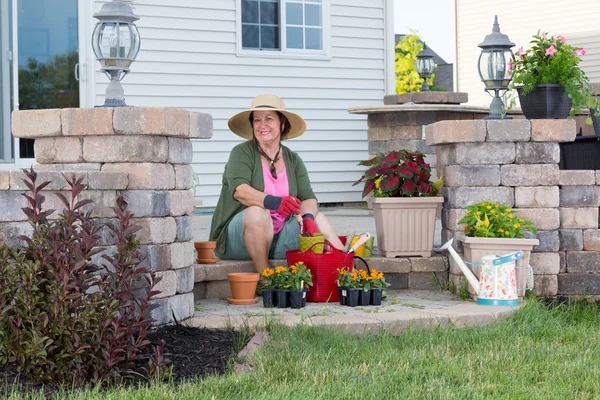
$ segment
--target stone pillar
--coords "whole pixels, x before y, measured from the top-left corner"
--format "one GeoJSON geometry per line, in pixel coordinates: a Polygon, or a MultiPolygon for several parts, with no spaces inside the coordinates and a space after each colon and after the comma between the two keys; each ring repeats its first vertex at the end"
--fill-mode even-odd
{"type": "MultiPolygon", "coordinates": [[[[113,207],[118,196],[122,193],[135,217],[132,222],[143,228],[137,233],[141,241],[141,252],[146,255],[145,264],[162,278],[155,289],[161,292],[154,301],[158,306],[152,313],[158,324],[181,321],[192,316],[194,312],[193,286],[195,253],[192,234],[193,194],[191,190],[193,173],[191,165],[193,152],[191,139],[206,139],[212,136],[212,118],[209,114],[197,113],[179,109],[154,107],[144,108],[133,107],[101,108],[87,109],[57,109],[17,111],[13,113],[12,123],[14,137],[35,139],[34,148],[40,179],[54,181],[48,190],[64,190],[65,184],[60,172],[74,172],[84,176],[89,189],[85,191],[85,197],[93,199],[94,218],[114,219],[113,207]]],[[[23,190],[20,171],[11,171],[7,188],[3,182],[7,179],[0,175],[0,189],[8,188],[8,192],[0,192],[0,196],[9,197],[15,204],[4,219],[25,220],[19,209],[22,205],[18,190],[23,190]]],[[[114,251],[114,241],[106,231],[101,244],[109,251],[114,251]]],[[[50,208],[59,208],[54,196],[46,196],[50,208]]],[[[22,230],[21,226],[12,226],[5,229],[22,230]]]]}
{"type": "MultiPolygon", "coordinates": [[[[582,243],[582,230],[585,224],[598,224],[598,203],[595,210],[596,220],[581,218],[571,216],[573,230],[567,230],[567,213],[580,214],[588,211],[580,208],[582,200],[574,200],[576,209],[563,208],[568,204],[565,193],[572,193],[576,197],[587,197],[581,191],[563,187],[569,174],[559,170],[560,153],[559,142],[573,141],[576,135],[575,120],[532,120],[516,119],[512,120],[447,121],[438,122],[425,128],[427,145],[435,145],[439,147],[440,160],[443,170],[444,187],[442,192],[445,198],[444,208],[442,214],[442,242],[446,241],[462,229],[457,222],[464,216],[466,206],[488,200],[514,207],[519,217],[530,220],[538,231],[539,246],[534,247],[530,262],[534,269],[536,294],[552,297],[558,293],[558,276],[564,246],[576,247],[582,243]]],[[[451,263],[451,279],[459,282],[460,271],[451,263]]],[[[457,243],[456,249],[462,252],[461,245],[457,243]]]]}

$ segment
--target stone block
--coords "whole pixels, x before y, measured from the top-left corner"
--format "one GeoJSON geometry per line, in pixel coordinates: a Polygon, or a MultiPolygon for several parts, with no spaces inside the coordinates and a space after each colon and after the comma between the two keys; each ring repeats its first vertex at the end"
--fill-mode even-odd
{"type": "Polygon", "coordinates": [[[566,252],[562,251],[564,252],[560,252],[556,253],[559,255],[560,262],[560,266],[559,273],[566,273],[566,252]]]}
{"type": "Polygon", "coordinates": [[[159,271],[155,272],[156,276],[161,278],[159,282],[155,286],[153,290],[159,291],[161,292],[154,297],[156,299],[172,296],[175,295],[177,286],[177,276],[175,271],[168,270],[166,271],[159,271]]]}
{"type": "Polygon", "coordinates": [[[176,227],[176,242],[182,242],[189,241],[193,240],[193,216],[183,216],[181,217],[175,217],[176,227]]]}
{"type": "Polygon", "coordinates": [[[193,170],[191,165],[181,164],[175,164],[173,166],[175,174],[175,190],[187,190],[192,188],[193,184],[193,170]]]}
{"type": "MultiPolygon", "coordinates": [[[[50,191],[71,190],[61,172],[42,171],[38,172],[37,173],[36,183],[38,186],[44,182],[49,181],[51,182],[42,190],[46,191],[50,191]]],[[[28,191],[28,188],[23,180],[29,182],[24,172],[20,170],[14,170],[9,172],[10,174],[10,190],[24,191],[28,191]]],[[[82,183],[87,185],[87,173],[83,173],[77,174],[78,177],[83,176],[84,179],[82,183]]],[[[66,175],[70,178],[70,175],[66,175]]]]}
{"type": "Polygon", "coordinates": [[[560,245],[560,241],[559,237],[558,230],[548,231],[542,231],[538,230],[536,235],[541,244],[533,247],[533,252],[555,252],[559,251],[560,245]]]}
{"type": "Polygon", "coordinates": [[[37,109],[35,110],[23,110],[13,111],[11,119],[12,123],[11,131],[14,137],[19,138],[32,138],[53,137],[62,135],[61,115],[61,109],[37,109]]]}
{"type": "Polygon", "coordinates": [[[570,274],[593,274],[600,273],[600,252],[592,251],[568,251],[566,255],[567,272],[570,274]]]}
{"type": "Polygon", "coordinates": [[[596,185],[600,185],[600,170],[596,171],[595,170],[596,181],[596,185]]]}
{"type": "Polygon", "coordinates": [[[408,274],[408,287],[413,290],[431,290],[440,289],[440,286],[436,285],[436,280],[440,282],[445,288],[445,285],[448,280],[448,271],[438,271],[436,272],[412,272],[408,274]]]}
{"type": "Polygon", "coordinates": [[[440,160],[443,165],[488,165],[509,164],[514,162],[515,158],[515,143],[498,142],[496,143],[484,142],[486,143],[466,143],[446,145],[440,148],[440,160]]]}
{"type": "Polygon", "coordinates": [[[170,197],[168,191],[133,190],[126,190],[121,192],[124,198],[127,202],[130,210],[134,213],[136,217],[155,217],[168,216],[170,212],[170,197]]]}
{"type": "Polygon", "coordinates": [[[531,121],[531,140],[535,142],[571,142],[575,140],[576,134],[576,124],[574,119],[536,119],[531,121]]]}
{"type": "Polygon", "coordinates": [[[194,244],[191,240],[187,242],[181,242],[171,243],[171,269],[179,269],[188,267],[195,263],[196,254],[194,244]]]}
{"type": "Polygon", "coordinates": [[[443,177],[445,186],[500,186],[500,165],[450,165],[443,168],[443,177]]]}
{"type": "MultiPolygon", "coordinates": [[[[116,254],[117,250],[116,246],[112,245],[113,246],[98,246],[94,248],[100,251],[91,257],[91,262],[101,267],[102,267],[111,272],[115,272],[115,268],[109,261],[104,258],[105,255],[112,258],[117,258],[116,254]]],[[[104,273],[103,269],[98,273],[104,273]]]]}
{"type": "Polygon", "coordinates": [[[594,207],[575,207],[571,208],[567,207],[561,207],[559,208],[561,224],[561,228],[598,229],[598,208],[594,207]]]}
{"type": "Polygon", "coordinates": [[[211,114],[198,112],[190,112],[189,115],[190,121],[189,136],[190,138],[205,139],[211,139],[213,132],[213,119],[211,114]]]}
{"type": "Polygon", "coordinates": [[[56,171],[61,172],[65,171],[70,172],[93,171],[100,171],[102,164],[100,163],[67,163],[69,164],[61,163],[50,163],[42,164],[44,163],[39,163],[35,165],[35,170],[39,172],[42,171],[56,171]]]}
{"type": "Polygon", "coordinates": [[[515,207],[522,208],[555,208],[559,206],[559,190],[558,186],[537,186],[533,187],[515,187],[515,207]]]}
{"type": "Polygon", "coordinates": [[[394,151],[405,149],[411,151],[419,151],[425,154],[435,154],[435,146],[427,146],[423,140],[413,139],[401,139],[399,140],[391,140],[369,141],[369,147],[368,145],[369,154],[376,154],[380,152],[387,153],[394,151]]]}
{"type": "Polygon", "coordinates": [[[150,304],[155,307],[151,309],[150,316],[154,320],[153,325],[156,326],[174,323],[173,318],[169,304],[169,298],[159,298],[159,299],[150,300],[150,304]]]}
{"type": "Polygon", "coordinates": [[[533,290],[536,296],[543,297],[547,298],[556,296],[558,293],[558,279],[557,275],[535,275],[534,278],[534,288],[533,290]]]}
{"type": "Polygon", "coordinates": [[[375,127],[383,127],[406,126],[412,126],[416,125],[416,120],[413,113],[396,111],[392,112],[372,113],[368,114],[367,122],[368,128],[375,127]]]}
{"type": "Polygon", "coordinates": [[[559,180],[560,171],[557,164],[514,164],[510,165],[501,165],[501,184],[504,186],[550,186],[557,185],[559,180]]]}
{"type": "Polygon", "coordinates": [[[192,143],[189,139],[185,138],[178,138],[168,137],[168,162],[174,164],[188,164],[192,163],[193,155],[193,150],[192,143]]]}
{"type": "Polygon", "coordinates": [[[8,190],[10,186],[10,172],[8,171],[0,171],[0,190],[8,190]]]}
{"type": "Polygon", "coordinates": [[[25,221],[27,218],[21,209],[21,208],[29,206],[27,201],[25,197],[20,194],[22,193],[15,191],[0,191],[0,205],[2,205],[2,212],[0,212],[0,222],[10,222],[25,221]]]}
{"type": "Polygon", "coordinates": [[[600,186],[568,186],[560,189],[560,207],[596,207],[600,206],[600,186]]]}
{"type": "Polygon", "coordinates": [[[161,218],[134,218],[133,220],[134,224],[142,226],[141,229],[136,233],[136,237],[140,239],[142,244],[152,244],[173,243],[176,235],[176,224],[174,218],[170,217],[165,217],[161,218]]]}
{"type": "Polygon", "coordinates": [[[486,138],[486,120],[447,120],[433,123],[425,128],[426,134],[426,141],[427,145],[434,145],[456,143],[463,143],[484,142],[486,138]]]}
{"type": "Polygon", "coordinates": [[[129,183],[129,174],[126,172],[92,171],[87,172],[88,187],[89,189],[104,190],[123,190],[127,188],[129,183]]]}
{"type": "Polygon", "coordinates": [[[491,201],[513,207],[514,203],[514,189],[509,187],[442,187],[442,194],[445,199],[445,207],[452,208],[464,208],[479,202],[487,201],[491,201]]]}
{"type": "Polygon", "coordinates": [[[25,236],[32,237],[33,229],[28,222],[0,222],[0,247],[4,244],[10,247],[16,247],[24,245],[26,243],[22,240],[18,238],[21,236],[25,236]]]}
{"type": "Polygon", "coordinates": [[[107,163],[102,166],[102,171],[129,172],[129,184],[128,189],[136,189],[141,190],[145,189],[164,190],[169,190],[175,188],[175,173],[172,164],[152,163],[107,163]]]}
{"type": "Polygon", "coordinates": [[[114,163],[115,162],[145,162],[162,163],[168,161],[169,151],[169,145],[166,137],[153,137],[137,135],[123,136],[112,135],[110,136],[91,136],[83,138],[83,158],[88,162],[114,163]]]}
{"type": "Polygon", "coordinates": [[[528,142],[524,143],[516,143],[516,155],[515,162],[518,164],[558,164],[560,161],[560,147],[558,143],[538,142],[528,142]]]}
{"type": "Polygon", "coordinates": [[[106,135],[114,135],[113,124],[113,116],[114,108],[110,107],[96,107],[94,108],[69,108],[61,110],[62,132],[64,136],[106,135]]]}
{"type": "Polygon", "coordinates": [[[145,258],[140,265],[147,267],[152,271],[164,271],[170,269],[171,265],[171,248],[170,244],[152,244],[148,245],[142,245],[138,248],[140,252],[145,258]]]}
{"type": "Polygon", "coordinates": [[[206,282],[206,290],[205,295],[207,299],[214,298],[218,298],[224,300],[232,295],[230,286],[228,280],[220,281],[206,282]]]}
{"type": "Polygon", "coordinates": [[[446,271],[448,270],[447,259],[446,257],[435,256],[433,257],[410,257],[409,260],[411,264],[411,272],[429,272],[446,271]]]}
{"type": "Polygon", "coordinates": [[[466,213],[466,209],[442,209],[441,217],[442,223],[442,227],[447,228],[454,231],[459,231],[463,229],[463,224],[459,224],[459,221],[463,218],[466,213]]]}
{"type": "Polygon", "coordinates": [[[530,256],[530,264],[533,268],[534,275],[555,275],[559,273],[560,267],[560,257],[558,253],[551,252],[547,252],[539,253],[533,252],[530,256]]]}
{"type": "Polygon", "coordinates": [[[570,273],[566,274],[558,274],[558,293],[561,295],[593,295],[600,294],[600,275],[590,274],[581,274],[570,273]]]}
{"type": "Polygon", "coordinates": [[[194,316],[195,310],[194,296],[193,293],[187,293],[183,294],[179,294],[168,298],[169,306],[173,317],[175,321],[180,322],[185,320],[194,316]]]}
{"type": "Polygon", "coordinates": [[[561,170],[560,173],[559,185],[564,186],[595,186],[595,171],[589,170],[561,170]]]}
{"type": "Polygon", "coordinates": [[[422,140],[422,127],[419,125],[399,126],[368,127],[368,140],[371,141],[400,140],[422,140]]]}
{"type": "Polygon", "coordinates": [[[393,258],[373,257],[368,260],[369,266],[377,270],[386,274],[391,273],[402,274],[411,272],[411,264],[408,258],[393,258]]]}
{"type": "Polygon", "coordinates": [[[190,190],[182,190],[178,191],[170,191],[170,214],[175,217],[185,215],[191,215],[194,210],[194,203],[193,192],[190,190]]]}
{"type": "Polygon", "coordinates": [[[593,229],[585,229],[583,232],[583,250],[590,251],[600,251],[600,230],[595,228],[593,229]]]}
{"type": "MultiPolygon", "coordinates": [[[[80,194],[78,200],[90,199],[94,202],[85,206],[80,209],[84,212],[91,210],[91,216],[94,218],[111,218],[116,217],[112,207],[116,207],[117,193],[113,190],[86,190],[80,194]]],[[[62,207],[56,209],[61,211],[62,207]]]]}
{"type": "Polygon", "coordinates": [[[583,250],[583,229],[559,229],[560,250],[571,251],[579,251],[583,250]]]}
{"type": "Polygon", "coordinates": [[[50,164],[53,163],[80,163],[84,161],[83,156],[83,147],[81,138],[77,137],[53,137],[51,138],[40,138],[35,140],[34,145],[34,152],[36,161],[40,163],[50,164]]]}
{"type": "Polygon", "coordinates": [[[393,290],[407,289],[409,288],[408,281],[408,273],[391,273],[385,276],[386,282],[390,284],[389,288],[393,290]]]}
{"type": "Polygon", "coordinates": [[[515,218],[530,220],[535,228],[541,230],[552,230],[560,228],[560,214],[557,208],[528,208],[524,209],[515,210],[515,218]]]}
{"type": "Polygon", "coordinates": [[[180,269],[175,271],[177,279],[177,285],[176,292],[177,294],[188,293],[192,291],[194,287],[194,270],[192,266],[180,269]]]}
{"type": "Polygon", "coordinates": [[[207,281],[207,274],[206,265],[204,264],[193,264],[194,272],[194,279],[195,283],[207,281]]]}
{"type": "Polygon", "coordinates": [[[119,107],[114,110],[113,123],[114,130],[117,134],[132,135],[159,135],[181,137],[189,137],[190,129],[190,116],[188,111],[174,108],[156,107],[119,107]]]}
{"type": "Polygon", "coordinates": [[[530,140],[531,136],[531,125],[528,119],[512,119],[514,120],[505,119],[503,120],[487,120],[487,133],[486,142],[526,142],[530,140]]]}

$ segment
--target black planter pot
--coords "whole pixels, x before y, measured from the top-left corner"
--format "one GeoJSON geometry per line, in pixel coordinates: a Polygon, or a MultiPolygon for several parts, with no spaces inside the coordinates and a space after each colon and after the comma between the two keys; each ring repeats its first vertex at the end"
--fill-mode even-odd
{"type": "Polygon", "coordinates": [[[338,287],[338,291],[340,296],[340,305],[347,305],[347,293],[348,288],[344,288],[338,287]]]}
{"type": "Polygon", "coordinates": [[[560,151],[560,157],[559,168],[562,170],[600,170],[600,135],[590,135],[588,136],[577,136],[573,142],[559,143],[560,151]]]}
{"type": "Polygon", "coordinates": [[[565,91],[563,85],[555,84],[545,84],[543,85],[537,85],[535,89],[526,95],[521,95],[521,88],[517,88],[518,93],[521,106],[524,116],[528,119],[566,119],[572,107],[572,103],[565,91]]]}
{"type": "Polygon", "coordinates": [[[304,307],[306,296],[306,291],[304,290],[290,290],[289,293],[289,299],[290,307],[295,309],[304,307]]]}
{"type": "Polygon", "coordinates": [[[277,302],[278,308],[286,308],[290,306],[289,303],[289,295],[290,291],[288,290],[278,290],[278,297],[277,302]]]}
{"type": "Polygon", "coordinates": [[[377,289],[373,288],[375,289],[371,289],[371,304],[374,305],[381,305],[382,299],[382,294],[383,290],[381,289],[377,289]]]}
{"type": "Polygon", "coordinates": [[[361,288],[359,292],[359,299],[358,301],[360,306],[369,306],[371,301],[371,292],[370,290],[366,291],[365,290],[361,288]]]}
{"type": "Polygon", "coordinates": [[[278,297],[278,290],[274,289],[262,289],[262,294],[263,304],[265,308],[272,308],[277,306],[278,302],[277,303],[278,297]]]}
{"type": "Polygon", "coordinates": [[[347,300],[346,305],[352,307],[356,307],[359,303],[359,299],[360,291],[362,291],[362,289],[356,288],[347,288],[349,289],[345,289],[347,293],[347,300]]]}

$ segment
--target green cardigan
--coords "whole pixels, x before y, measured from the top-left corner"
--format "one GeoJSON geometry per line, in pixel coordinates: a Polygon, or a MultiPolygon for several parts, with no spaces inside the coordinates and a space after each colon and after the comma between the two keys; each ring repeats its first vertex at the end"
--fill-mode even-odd
{"type": "MultiPolygon", "coordinates": [[[[264,180],[260,154],[252,141],[249,140],[236,146],[232,150],[223,175],[221,193],[212,219],[210,237],[210,241],[217,241],[216,253],[223,254],[225,251],[227,228],[233,217],[247,207],[234,198],[234,194],[237,187],[242,184],[247,184],[260,191],[264,191],[264,180]]],[[[312,190],[306,167],[300,157],[285,146],[281,146],[285,163],[289,187],[289,195],[297,197],[302,201],[316,198],[312,190]]]]}

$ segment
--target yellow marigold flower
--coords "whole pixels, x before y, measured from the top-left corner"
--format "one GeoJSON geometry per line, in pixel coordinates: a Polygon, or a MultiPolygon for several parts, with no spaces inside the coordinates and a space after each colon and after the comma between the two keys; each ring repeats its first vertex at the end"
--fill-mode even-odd
{"type": "Polygon", "coordinates": [[[511,233],[509,231],[505,231],[505,235],[509,236],[508,235],[511,233]]]}
{"type": "Polygon", "coordinates": [[[501,215],[503,218],[506,214],[505,213],[501,213],[501,215]]]}
{"type": "Polygon", "coordinates": [[[495,208],[499,208],[499,205],[496,203],[494,204],[495,208]]]}
{"type": "Polygon", "coordinates": [[[492,209],[490,212],[491,214],[495,214],[495,210],[492,209]]]}
{"type": "Polygon", "coordinates": [[[262,276],[264,277],[268,277],[273,275],[274,274],[274,270],[272,268],[268,268],[262,271],[262,276]]]}
{"type": "Polygon", "coordinates": [[[493,208],[492,207],[492,206],[489,205],[485,207],[488,209],[488,210],[493,208]]]}
{"type": "Polygon", "coordinates": [[[520,218],[517,220],[521,223],[525,222],[524,221],[524,219],[520,218]]]}
{"type": "Polygon", "coordinates": [[[278,266],[277,268],[276,266],[275,273],[277,273],[278,274],[286,272],[287,268],[282,266],[278,266]]]}
{"type": "Polygon", "coordinates": [[[485,218],[484,219],[484,225],[485,227],[489,227],[490,223],[489,218],[488,220],[487,214],[484,214],[485,218]]]}
{"type": "Polygon", "coordinates": [[[517,223],[513,225],[514,227],[514,228],[518,229],[521,225],[517,223]]]}
{"type": "Polygon", "coordinates": [[[293,274],[296,274],[297,270],[297,267],[295,265],[291,265],[293,266],[290,266],[290,269],[293,274]]]}
{"type": "Polygon", "coordinates": [[[505,232],[504,231],[503,229],[499,228],[497,231],[501,233],[505,232]]]}
{"type": "Polygon", "coordinates": [[[507,206],[505,211],[507,212],[511,212],[511,208],[508,207],[507,206]]]}
{"type": "Polygon", "coordinates": [[[481,211],[477,211],[476,213],[477,215],[481,215],[481,211]]]}
{"type": "Polygon", "coordinates": [[[381,176],[377,179],[376,179],[374,183],[375,183],[375,187],[378,188],[380,187],[380,184],[382,180],[383,176],[381,176]]]}
{"type": "Polygon", "coordinates": [[[300,261],[296,263],[297,266],[301,266],[304,265],[304,262],[300,261]]]}
{"type": "Polygon", "coordinates": [[[344,275],[348,273],[349,272],[345,269],[338,269],[339,276],[340,275],[344,275]]]}
{"type": "Polygon", "coordinates": [[[513,219],[513,215],[512,214],[508,214],[509,219],[513,220],[511,219],[513,219]]]}

